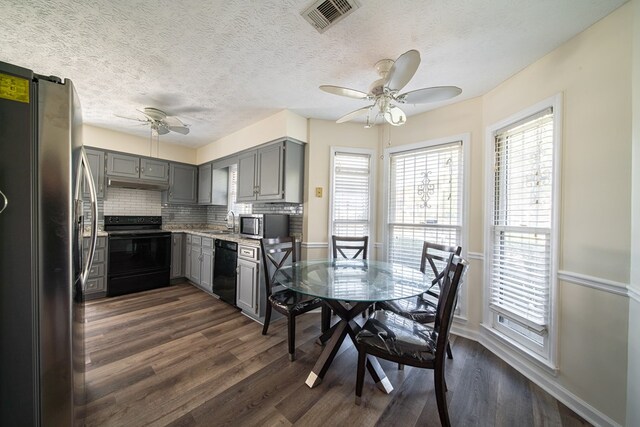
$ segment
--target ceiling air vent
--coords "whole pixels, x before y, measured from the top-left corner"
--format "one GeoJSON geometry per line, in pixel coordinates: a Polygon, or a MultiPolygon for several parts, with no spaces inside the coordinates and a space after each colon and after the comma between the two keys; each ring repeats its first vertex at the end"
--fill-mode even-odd
{"type": "Polygon", "coordinates": [[[345,17],[361,6],[356,0],[319,0],[300,14],[319,31],[318,32],[323,33],[325,30],[345,17]]]}

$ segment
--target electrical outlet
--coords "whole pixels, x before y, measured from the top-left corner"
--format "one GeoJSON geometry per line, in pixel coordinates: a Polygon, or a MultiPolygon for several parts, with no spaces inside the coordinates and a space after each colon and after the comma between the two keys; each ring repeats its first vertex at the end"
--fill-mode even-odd
{"type": "Polygon", "coordinates": [[[321,198],[323,195],[323,188],[321,187],[316,187],[315,191],[316,197],[321,198]]]}

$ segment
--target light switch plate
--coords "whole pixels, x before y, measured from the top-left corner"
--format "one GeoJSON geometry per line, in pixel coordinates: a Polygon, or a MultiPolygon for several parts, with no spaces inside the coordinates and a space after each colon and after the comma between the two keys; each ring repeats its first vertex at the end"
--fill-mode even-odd
{"type": "Polygon", "coordinates": [[[321,187],[316,187],[315,191],[316,197],[321,198],[323,195],[323,188],[321,187]]]}

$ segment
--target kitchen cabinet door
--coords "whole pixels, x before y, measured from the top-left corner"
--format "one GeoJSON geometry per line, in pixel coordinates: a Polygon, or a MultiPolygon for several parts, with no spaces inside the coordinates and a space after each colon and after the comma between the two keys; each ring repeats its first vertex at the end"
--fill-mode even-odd
{"type": "MultiPolygon", "coordinates": [[[[96,189],[98,199],[104,199],[105,183],[105,152],[89,149],[85,149],[86,153],[96,189]]],[[[90,197],[89,191],[86,179],[83,179],[83,197],[88,200],[90,197]]]]}
{"type": "Polygon", "coordinates": [[[252,313],[257,314],[258,310],[257,301],[259,278],[259,263],[242,259],[238,259],[237,270],[237,293],[236,302],[237,306],[243,310],[252,313]]]}
{"type": "Polygon", "coordinates": [[[140,178],[145,180],[150,181],[168,182],[169,176],[169,163],[167,162],[150,159],[142,158],[140,161],[140,178]]]}
{"type": "Polygon", "coordinates": [[[138,157],[115,153],[107,153],[107,176],[116,176],[132,178],[138,179],[139,177],[140,158],[138,157]]]}
{"type": "Polygon", "coordinates": [[[183,277],[183,233],[172,233],[171,260],[171,272],[170,277],[171,279],[176,278],[183,277]]]}
{"type": "Polygon", "coordinates": [[[190,274],[189,278],[194,284],[201,285],[201,275],[202,253],[202,247],[199,245],[192,245],[190,252],[190,274]]]}
{"type": "Polygon", "coordinates": [[[196,166],[171,163],[170,166],[168,198],[168,204],[197,204],[197,175],[198,171],[196,166]]]}
{"type": "Polygon", "coordinates": [[[198,204],[211,204],[212,200],[212,165],[213,164],[209,163],[204,165],[199,166],[198,171],[198,204]]]}
{"type": "Polygon", "coordinates": [[[283,180],[283,143],[278,143],[259,149],[257,153],[257,192],[256,199],[260,201],[280,200],[284,197],[283,180]]]}
{"type": "Polygon", "coordinates": [[[212,291],[213,272],[214,262],[214,249],[202,246],[202,250],[201,275],[201,279],[200,283],[203,288],[210,292],[212,291]]]}
{"type": "Polygon", "coordinates": [[[257,150],[253,150],[243,154],[238,157],[237,186],[237,191],[236,202],[242,202],[252,201],[256,200],[256,172],[257,150]]]}
{"type": "Polygon", "coordinates": [[[187,234],[185,239],[184,264],[183,262],[184,268],[184,277],[188,278],[188,280],[191,276],[191,246],[192,248],[190,237],[191,239],[191,234],[187,234]]]}

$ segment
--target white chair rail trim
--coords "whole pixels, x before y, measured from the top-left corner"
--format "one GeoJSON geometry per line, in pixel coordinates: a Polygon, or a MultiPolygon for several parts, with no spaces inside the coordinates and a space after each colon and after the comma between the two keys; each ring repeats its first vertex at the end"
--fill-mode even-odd
{"type": "Polygon", "coordinates": [[[591,288],[610,293],[622,296],[632,297],[632,289],[627,284],[593,276],[591,276],[573,272],[560,270],[557,275],[558,279],[567,282],[591,288]]]}

